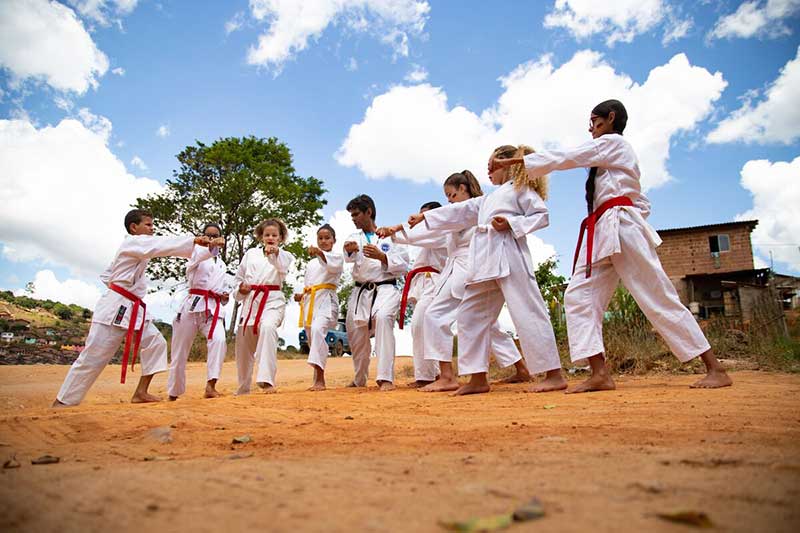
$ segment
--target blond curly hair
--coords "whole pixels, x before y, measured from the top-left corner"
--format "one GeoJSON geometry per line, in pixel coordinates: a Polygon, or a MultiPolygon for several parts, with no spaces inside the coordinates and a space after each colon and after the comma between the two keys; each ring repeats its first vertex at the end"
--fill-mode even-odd
{"type": "MultiPolygon", "coordinates": [[[[509,177],[514,180],[514,186],[516,190],[520,190],[526,187],[534,190],[545,201],[548,196],[548,187],[549,179],[548,175],[533,177],[528,174],[525,168],[524,164],[516,164],[508,167],[509,177]]],[[[514,146],[512,145],[503,145],[494,150],[492,157],[499,159],[522,158],[523,156],[536,152],[532,147],[525,145],[514,146]]]]}

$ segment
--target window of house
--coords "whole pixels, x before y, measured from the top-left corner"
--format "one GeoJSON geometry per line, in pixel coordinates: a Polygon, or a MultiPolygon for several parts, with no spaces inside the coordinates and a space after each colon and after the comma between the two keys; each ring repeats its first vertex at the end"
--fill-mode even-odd
{"type": "Polygon", "coordinates": [[[721,252],[726,252],[730,251],[730,241],[728,235],[721,234],[719,235],[714,235],[709,237],[710,250],[712,254],[717,254],[721,252]]]}

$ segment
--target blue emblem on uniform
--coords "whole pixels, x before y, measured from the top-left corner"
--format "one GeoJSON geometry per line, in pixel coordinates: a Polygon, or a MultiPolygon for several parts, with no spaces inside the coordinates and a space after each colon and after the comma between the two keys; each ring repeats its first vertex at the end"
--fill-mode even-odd
{"type": "Polygon", "coordinates": [[[387,243],[382,243],[380,246],[381,250],[385,253],[389,251],[390,249],[390,245],[387,243]]]}

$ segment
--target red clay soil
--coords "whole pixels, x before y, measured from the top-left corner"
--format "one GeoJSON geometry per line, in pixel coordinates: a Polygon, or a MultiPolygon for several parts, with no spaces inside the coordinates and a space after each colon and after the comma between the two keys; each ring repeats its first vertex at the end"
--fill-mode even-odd
{"type": "MultiPolygon", "coordinates": [[[[525,385],[496,385],[490,394],[457,398],[400,388],[390,393],[342,388],[353,375],[349,358],[329,361],[329,391],[307,393],[311,372],[303,361],[280,361],[278,394],[234,397],[235,367],[226,362],[220,389],[226,396],[208,401],[201,398],[205,375],[203,364],[189,364],[188,394],[176,402],[142,405],[127,404],[137,377],[120,386],[118,366],[108,367],[81,406],[57,411],[48,408],[67,370],[66,366],[0,366],[0,462],[15,457],[21,467],[0,470],[0,531],[244,531],[443,531],[438,521],[504,513],[536,496],[543,502],[546,515],[539,520],[513,525],[510,531],[688,531],[689,527],[661,520],[657,512],[704,511],[720,531],[800,532],[800,376],[746,371],[733,373],[734,387],[720,390],[691,390],[687,387],[697,376],[669,375],[619,378],[617,391],[582,395],[524,394],[525,385]],[[59,464],[31,465],[31,460],[44,455],[60,456],[59,464]],[[232,444],[233,437],[250,435],[248,444],[232,444]]],[[[155,378],[153,392],[164,395],[165,376],[155,378]]]]}

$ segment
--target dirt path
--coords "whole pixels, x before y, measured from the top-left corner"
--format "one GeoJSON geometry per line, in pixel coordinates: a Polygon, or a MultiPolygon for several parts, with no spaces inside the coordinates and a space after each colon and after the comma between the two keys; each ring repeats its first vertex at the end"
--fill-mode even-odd
{"type": "MultiPolygon", "coordinates": [[[[687,527],[664,522],[653,514],[678,510],[704,510],[722,531],[800,531],[800,376],[751,372],[734,373],[735,387],[716,391],[688,390],[694,376],[670,375],[619,379],[616,392],[574,396],[523,394],[524,385],[496,386],[490,395],[458,398],[399,390],[392,393],[347,389],[305,392],[310,373],[303,361],[280,361],[278,395],[232,396],[235,368],[227,362],[221,384],[226,397],[202,401],[203,365],[190,364],[188,397],[176,402],[141,406],[127,403],[134,384],[118,385],[119,367],[108,367],[81,407],[57,411],[46,409],[68,368],[53,366],[0,367],[0,462],[15,454],[21,468],[0,470],[0,530],[5,531],[184,531],[240,531],[250,527],[263,531],[442,531],[437,520],[505,512],[535,495],[543,501],[547,514],[542,520],[513,526],[512,531],[688,531],[687,527]],[[61,456],[60,464],[32,467],[30,459],[46,454],[61,456]],[[252,442],[233,446],[232,437],[249,434],[252,442]]],[[[350,360],[331,360],[329,385],[342,387],[351,376],[350,360]]],[[[157,377],[155,391],[163,395],[165,377],[157,377]]]]}

